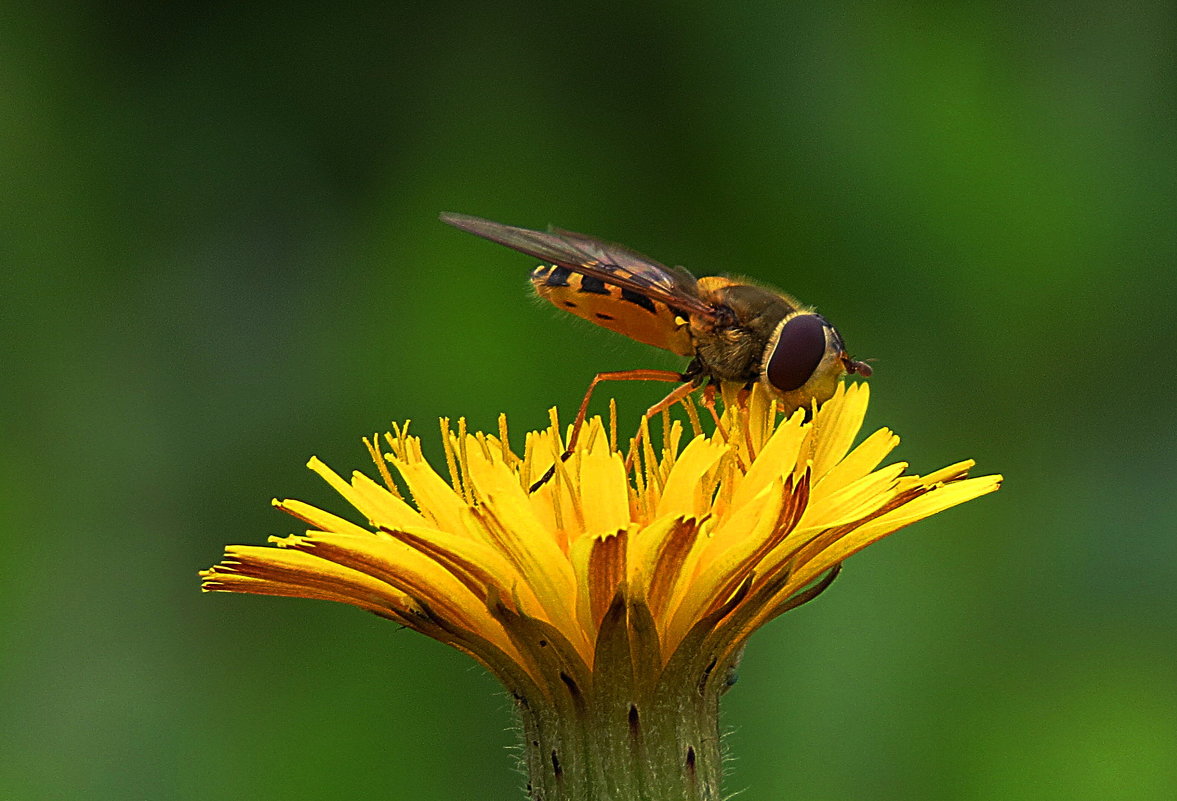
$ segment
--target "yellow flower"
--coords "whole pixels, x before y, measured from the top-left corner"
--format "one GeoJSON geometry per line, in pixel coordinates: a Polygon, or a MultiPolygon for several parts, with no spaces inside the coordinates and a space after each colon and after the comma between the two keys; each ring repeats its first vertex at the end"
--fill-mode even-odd
{"type": "Polygon", "coordinates": [[[757,387],[748,396],[725,392],[724,412],[711,437],[703,434],[693,407],[687,406],[695,434],[683,448],[684,428],[663,418],[662,447],[656,453],[646,426],[624,459],[617,446],[615,413],[607,430],[599,418],[588,421],[567,457],[554,410],[549,428],[527,435],[522,457],[510,449],[504,417],[495,436],[442,426],[448,481],[424,460],[419,439],[398,426],[381,440],[365,440],[377,470],[377,480],[357,471],[347,481],[315,458],[308,463],[367,521],[364,526],[297,500],[274,501],[277,507],[310,525],[308,532],[270,540],[279,547],[229,546],[222,563],[201,573],[205,590],[330,599],[370,610],[470,654],[498,677],[518,701],[531,798],[548,800],[718,801],[722,771],[717,706],[748,636],[768,620],[814,597],[833,581],[843,559],[899,528],[999,488],[1001,477],[967,478],[972,462],[962,462],[923,476],[907,474],[904,462],[880,467],[899,439],[882,428],[852,448],[867,409],[868,387],[842,387],[815,412],[799,411],[778,423],[776,405],[757,387]]]}
{"type": "Polygon", "coordinates": [[[891,431],[881,428],[852,449],[868,405],[868,387],[861,383],[839,391],[809,419],[800,411],[777,423],[775,407],[758,389],[743,403],[729,401],[714,435],[697,434],[680,450],[684,429],[677,423],[666,429],[660,454],[643,437],[638,468],[628,472],[612,435],[597,417],[587,422],[569,459],[559,460],[564,447],[553,412],[552,426],[527,436],[522,458],[509,448],[504,418],[498,436],[452,430],[442,421],[448,476],[444,478],[423,458],[419,439],[400,427],[386,436],[387,454],[378,439],[366,440],[380,480],[356,472],[346,481],[315,458],[308,463],[366,520],[366,527],[297,500],[274,501],[278,508],[306,522],[312,530],[270,541],[280,547],[228,546],[223,563],[201,573],[205,590],[317,598],[348,603],[397,621],[474,656],[518,696],[551,701],[573,683],[586,693],[603,649],[620,621],[632,646],[631,660],[654,680],[675,659],[702,659],[708,671],[730,667],[750,632],[825,588],[845,558],[899,528],[999,488],[1001,477],[966,478],[972,462],[962,462],[923,476],[907,474],[905,462],[878,467],[899,441],[891,431]],[[554,474],[532,492],[528,488],[554,466],[554,474]]]}

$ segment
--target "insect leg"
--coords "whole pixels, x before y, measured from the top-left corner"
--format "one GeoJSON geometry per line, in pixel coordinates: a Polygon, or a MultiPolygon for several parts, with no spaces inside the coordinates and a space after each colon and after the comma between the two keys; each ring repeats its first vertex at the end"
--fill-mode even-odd
{"type": "Polygon", "coordinates": [[[709,412],[712,417],[714,422],[726,440],[727,436],[724,430],[715,406],[715,400],[717,392],[715,383],[710,383],[703,389],[701,404],[709,412]]]}
{"type": "MultiPolygon", "coordinates": [[[[592,394],[597,385],[604,381],[658,381],[678,383],[684,380],[683,374],[668,370],[636,369],[634,370],[598,373],[590,383],[577,413],[567,446],[560,458],[565,461],[572,453],[585,419],[592,394]]],[[[533,492],[551,479],[555,471],[554,464],[542,477],[531,485],[528,492],[533,492]]],[[[661,409],[660,405],[647,412],[647,417],[661,409]]],[[[693,388],[692,384],[683,385],[693,388]]],[[[675,402],[671,401],[667,408],[675,402]]]]}
{"type": "Polygon", "coordinates": [[[717,433],[722,437],[725,442],[730,442],[730,436],[722,422],[719,414],[716,409],[715,403],[716,393],[716,384],[710,383],[703,390],[701,403],[709,412],[715,424],[717,433]]]}
{"type": "Polygon", "coordinates": [[[669,409],[699,387],[692,382],[686,382],[674,390],[656,404],[646,411],[645,416],[649,418],[669,409]]]}
{"type": "MultiPolygon", "coordinates": [[[[680,402],[699,387],[692,381],[688,381],[675,389],[660,401],[646,411],[643,417],[648,420],[660,413],[666,412],[675,404],[680,402]]],[[[632,469],[640,444],[643,431],[646,427],[639,427],[637,437],[634,443],[634,447],[630,450],[625,463],[625,469],[627,473],[632,469]]]]}
{"type": "MultiPolygon", "coordinates": [[[[587,412],[588,406],[593,392],[598,383],[605,381],[658,381],[678,383],[684,380],[681,373],[665,370],[641,369],[634,370],[599,373],[594,377],[587,390],[578,411],[565,453],[564,459],[572,451],[576,443],[587,412]]],[[[655,414],[663,408],[664,401],[647,411],[647,417],[655,414]]],[[[674,401],[664,407],[668,408],[674,401]]]]}

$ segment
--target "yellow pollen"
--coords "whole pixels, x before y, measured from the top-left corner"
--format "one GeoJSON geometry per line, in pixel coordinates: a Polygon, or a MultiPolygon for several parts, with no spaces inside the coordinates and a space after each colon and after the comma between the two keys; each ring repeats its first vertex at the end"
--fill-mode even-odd
{"type": "Polygon", "coordinates": [[[686,395],[683,400],[683,406],[687,414],[691,424],[693,436],[703,436],[703,431],[694,400],[690,395],[686,395]]]}
{"type": "Polygon", "coordinates": [[[460,471],[452,442],[451,423],[450,418],[440,418],[439,424],[443,449],[452,487],[456,493],[463,494],[462,485],[460,477],[460,471]]]}
{"type": "Polygon", "coordinates": [[[380,448],[379,434],[374,434],[370,440],[364,436],[363,441],[388,491],[400,500],[404,500],[388,469],[386,460],[380,448]]]}
{"type": "Polygon", "coordinates": [[[407,421],[382,436],[362,440],[380,478],[353,471],[346,480],[315,458],[309,464],[354,511],[338,515],[292,498],[274,504],[302,522],[301,533],[275,538],[273,546],[229,546],[223,562],[201,573],[204,590],[330,599],[375,612],[473,655],[516,692],[564,693],[568,677],[591,689],[594,658],[613,649],[633,658],[634,680],[654,681],[671,660],[690,657],[721,669],[755,629],[825,588],[843,560],[897,529],[999,488],[1000,476],[968,478],[968,460],[922,476],[908,473],[906,463],[886,461],[899,439],[885,428],[858,442],[870,389],[841,386],[824,406],[777,420],[776,402],[761,387],[724,394],[722,418],[706,395],[703,401],[718,423],[706,434],[694,403],[684,403],[691,428],[664,415],[661,443],[654,445],[644,416],[623,460],[618,450],[617,406],[611,401],[607,430],[599,416],[588,419],[567,459],[562,458],[568,438],[553,408],[548,428],[526,434],[522,452],[511,451],[506,416],[498,417],[497,435],[468,431],[465,418],[440,420],[445,467],[429,465],[407,421]],[[551,479],[530,490],[551,464],[551,479]]]}
{"type": "Polygon", "coordinates": [[[609,405],[609,446],[611,452],[617,452],[617,407],[615,398],[610,398],[609,405]]]}
{"type": "Polygon", "coordinates": [[[469,473],[469,463],[467,451],[467,429],[465,417],[460,417],[458,425],[458,436],[459,464],[461,471],[463,487],[463,496],[468,505],[473,503],[473,491],[472,484],[469,473]]]}
{"type": "Polygon", "coordinates": [[[509,435],[507,418],[505,413],[501,413],[498,418],[498,434],[504,463],[511,467],[515,466],[515,458],[509,447],[509,435]]]}

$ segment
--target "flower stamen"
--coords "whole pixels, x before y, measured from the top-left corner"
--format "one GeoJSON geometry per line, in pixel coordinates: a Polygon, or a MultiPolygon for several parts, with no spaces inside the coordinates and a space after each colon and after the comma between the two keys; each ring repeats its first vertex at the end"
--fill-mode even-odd
{"type": "Polygon", "coordinates": [[[473,655],[520,696],[541,704],[592,704],[599,661],[626,654],[629,693],[689,667],[708,688],[715,684],[753,630],[825,589],[843,560],[892,531],[999,488],[1000,476],[967,478],[970,460],[921,476],[908,473],[903,461],[879,467],[899,438],[882,428],[851,449],[865,415],[869,389],[841,386],[823,406],[779,419],[776,401],[759,388],[726,394],[722,417],[706,390],[702,401],[716,423],[712,434],[703,433],[693,402],[684,402],[694,435],[683,445],[684,425],[664,415],[660,447],[651,442],[649,419],[643,415],[624,459],[618,449],[616,403],[610,403],[608,428],[596,417],[567,455],[556,409],[546,430],[527,433],[522,455],[511,450],[506,417],[498,417],[497,436],[468,431],[465,418],[439,421],[449,483],[427,463],[407,421],[386,434],[387,453],[376,436],[363,440],[381,481],[354,472],[348,482],[314,458],[308,465],[368,521],[363,526],[296,500],[274,501],[279,509],[305,522],[309,530],[273,540],[278,547],[229,546],[223,563],[201,573],[205,590],[321,598],[348,603],[392,619],[473,655]],[[550,467],[550,478],[529,482],[550,467]]]}
{"type": "Polygon", "coordinates": [[[683,398],[682,405],[688,416],[691,425],[693,437],[703,436],[704,434],[694,400],[692,398],[690,394],[683,398]]]}
{"type": "Polygon", "coordinates": [[[388,491],[400,500],[404,500],[387,467],[387,461],[380,448],[379,434],[374,434],[371,439],[364,437],[363,441],[388,491]]]}

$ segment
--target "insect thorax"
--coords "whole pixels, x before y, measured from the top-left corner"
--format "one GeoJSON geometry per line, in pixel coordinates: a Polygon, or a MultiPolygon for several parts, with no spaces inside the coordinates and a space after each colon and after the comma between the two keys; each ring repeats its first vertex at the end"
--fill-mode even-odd
{"type": "Polygon", "coordinates": [[[701,278],[699,284],[703,295],[711,302],[730,311],[730,322],[709,329],[700,326],[694,329],[696,352],[703,373],[725,381],[751,382],[759,378],[765,346],[780,321],[799,307],[796,301],[782,293],[742,281],[718,276],[701,278]]]}

